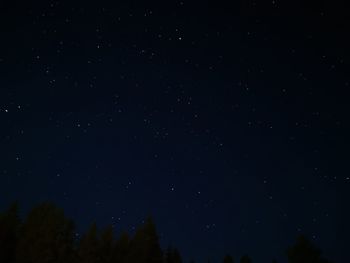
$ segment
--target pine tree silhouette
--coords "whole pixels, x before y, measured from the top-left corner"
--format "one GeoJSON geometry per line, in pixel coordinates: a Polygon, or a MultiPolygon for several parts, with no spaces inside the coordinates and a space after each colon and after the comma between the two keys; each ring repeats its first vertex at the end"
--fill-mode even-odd
{"type": "Polygon", "coordinates": [[[15,253],[18,240],[19,229],[20,225],[20,220],[18,214],[18,207],[17,203],[14,203],[3,213],[0,214],[0,262],[14,263],[15,259],[15,253]]]}
{"type": "Polygon", "coordinates": [[[90,227],[86,234],[81,238],[78,249],[78,253],[79,261],[82,263],[91,263],[100,262],[100,259],[98,251],[99,247],[99,242],[97,232],[97,227],[96,223],[93,223],[90,227]]]}
{"type": "Polygon", "coordinates": [[[126,262],[126,259],[129,253],[130,241],[129,235],[125,232],[123,232],[120,236],[120,237],[115,243],[112,253],[112,259],[113,263],[122,263],[126,262]]]}
{"type": "Polygon", "coordinates": [[[156,228],[151,218],[148,218],[145,222],[145,224],[139,228],[136,232],[134,237],[130,243],[130,247],[126,262],[131,263],[138,263],[142,262],[147,263],[163,263],[163,254],[159,244],[158,236],[156,230],[156,228]]]}
{"type": "Polygon", "coordinates": [[[65,218],[63,211],[52,204],[48,203],[45,203],[33,208],[24,222],[23,225],[16,252],[16,263],[45,263],[49,262],[56,263],[67,263],[74,262],[73,232],[74,228],[73,222],[65,218]]]}
{"type": "MultiPolygon", "coordinates": [[[[170,247],[166,250],[163,256],[154,222],[149,217],[137,230],[131,238],[126,232],[122,232],[118,239],[114,240],[114,230],[112,226],[107,226],[100,235],[95,222],[76,244],[74,238],[74,225],[72,221],[66,218],[63,211],[50,203],[43,203],[33,208],[22,223],[19,217],[17,204],[13,203],[5,212],[0,213],[0,263],[182,263],[181,253],[175,248],[170,247]]],[[[304,236],[299,236],[296,241],[287,251],[288,263],[331,263],[323,258],[321,251],[308,239],[304,236]]],[[[251,259],[247,254],[240,258],[240,263],[252,263],[251,259]]],[[[231,255],[226,255],[223,259],[223,263],[233,263],[234,261],[231,255]]],[[[272,263],[278,263],[274,259],[272,263]]]]}
{"type": "Polygon", "coordinates": [[[114,243],[113,228],[111,225],[102,231],[100,239],[98,252],[99,258],[101,263],[111,263],[112,261],[113,255],[114,243]]]}
{"type": "Polygon", "coordinates": [[[251,258],[247,255],[245,255],[241,257],[240,262],[241,263],[252,263],[252,262],[251,258]]]}
{"type": "Polygon", "coordinates": [[[288,262],[291,263],[322,263],[329,262],[329,261],[321,257],[321,250],[312,244],[311,241],[304,236],[299,236],[296,242],[292,247],[288,248],[287,252],[288,262]]]}
{"type": "Polygon", "coordinates": [[[226,255],[223,260],[223,263],[233,263],[234,261],[231,255],[226,255]]]}
{"type": "Polygon", "coordinates": [[[182,263],[182,260],[180,252],[175,248],[172,248],[173,247],[169,246],[165,254],[165,263],[182,263]]]}

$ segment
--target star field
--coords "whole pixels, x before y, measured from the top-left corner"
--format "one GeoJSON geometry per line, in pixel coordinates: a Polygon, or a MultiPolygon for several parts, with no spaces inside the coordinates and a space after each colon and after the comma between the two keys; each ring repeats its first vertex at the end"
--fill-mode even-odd
{"type": "Polygon", "coordinates": [[[110,1],[38,1],[19,4],[13,3],[2,4],[0,15],[1,40],[0,47],[0,209],[17,199],[24,212],[34,204],[47,200],[57,203],[77,222],[77,236],[94,220],[101,226],[112,224],[116,231],[123,229],[132,232],[148,215],[152,215],[158,227],[162,245],[174,244],[181,250],[186,260],[218,262],[225,253],[249,253],[256,262],[270,262],[274,258],[285,263],[284,250],[299,233],[307,234],[334,262],[346,262],[345,245],[349,239],[345,227],[349,217],[348,206],[350,179],[347,165],[348,127],[349,45],[345,27],[346,13],[322,3],[304,4],[298,1],[291,5],[273,1],[263,4],[252,1],[228,5],[203,2],[200,6],[186,1],[138,3],[117,3],[110,1]]]}

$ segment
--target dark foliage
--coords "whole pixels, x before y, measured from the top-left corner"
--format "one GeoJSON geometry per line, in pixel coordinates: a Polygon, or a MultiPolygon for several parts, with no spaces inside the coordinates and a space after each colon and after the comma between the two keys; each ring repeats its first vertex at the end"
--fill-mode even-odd
{"type": "MultiPolygon", "coordinates": [[[[77,243],[75,242],[74,225],[72,221],[66,218],[62,210],[50,203],[43,203],[33,208],[23,222],[19,219],[17,204],[11,205],[7,210],[0,214],[0,262],[13,263],[183,263],[180,253],[176,248],[170,247],[163,252],[160,246],[156,228],[151,218],[147,219],[144,224],[140,226],[131,238],[125,231],[115,240],[113,227],[109,226],[99,233],[97,225],[93,224],[77,243]]],[[[288,263],[329,263],[327,259],[322,258],[321,251],[317,248],[305,237],[301,235],[292,247],[287,249],[288,263]]],[[[240,263],[252,263],[251,259],[247,254],[240,258],[240,263]]],[[[234,263],[233,257],[228,254],[223,259],[223,263],[234,263]]]]}
{"type": "Polygon", "coordinates": [[[252,263],[252,262],[251,258],[247,255],[245,255],[241,257],[240,262],[241,263],[252,263]]]}
{"type": "Polygon", "coordinates": [[[165,259],[165,263],[182,263],[182,260],[181,256],[179,252],[176,248],[169,247],[166,252],[165,259]]]}
{"type": "Polygon", "coordinates": [[[8,210],[0,214],[0,262],[7,262],[11,263],[15,261],[15,252],[17,245],[18,237],[18,233],[20,222],[17,211],[17,202],[16,204],[11,205],[8,210]]]}
{"type": "Polygon", "coordinates": [[[295,244],[287,250],[288,262],[291,263],[325,263],[330,262],[322,257],[322,255],[321,250],[316,247],[304,236],[299,236],[295,244]]]}
{"type": "Polygon", "coordinates": [[[234,261],[231,255],[226,255],[223,260],[223,263],[233,263],[234,261]]]}

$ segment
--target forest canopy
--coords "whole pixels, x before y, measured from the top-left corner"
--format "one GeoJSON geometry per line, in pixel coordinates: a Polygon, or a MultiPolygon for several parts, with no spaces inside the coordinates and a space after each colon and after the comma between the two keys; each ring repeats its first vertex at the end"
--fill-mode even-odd
{"type": "MultiPolygon", "coordinates": [[[[151,218],[146,219],[143,225],[139,226],[132,236],[126,232],[121,232],[117,237],[112,226],[108,226],[99,231],[96,223],[92,223],[88,230],[78,239],[75,234],[75,225],[73,221],[65,216],[64,211],[51,203],[42,203],[32,208],[24,219],[19,218],[17,203],[13,203],[7,210],[0,213],[0,262],[13,263],[180,263],[184,262],[178,249],[170,246],[165,249],[161,248],[155,224],[151,218]]],[[[287,249],[286,254],[289,263],[329,263],[329,261],[323,258],[321,251],[308,239],[304,236],[299,236],[294,244],[287,249]]],[[[224,263],[249,263],[253,262],[249,255],[243,255],[237,260],[228,254],[221,259],[216,259],[224,263]]]]}

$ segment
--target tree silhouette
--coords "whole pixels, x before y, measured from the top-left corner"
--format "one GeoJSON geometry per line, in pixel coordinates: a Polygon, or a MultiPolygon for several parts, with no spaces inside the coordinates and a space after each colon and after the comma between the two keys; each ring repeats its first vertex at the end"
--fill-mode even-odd
{"type": "Polygon", "coordinates": [[[231,255],[226,255],[223,260],[223,263],[233,263],[234,261],[231,255]]]}
{"type": "Polygon", "coordinates": [[[99,245],[97,233],[97,227],[96,223],[93,223],[90,227],[85,235],[83,235],[81,239],[79,244],[78,251],[79,261],[83,263],[92,263],[99,262],[100,260],[98,251],[99,247],[99,245]]]}
{"type": "MultiPolygon", "coordinates": [[[[17,204],[13,203],[5,212],[0,213],[0,263],[123,263],[183,263],[180,253],[176,248],[170,247],[166,250],[163,258],[163,251],[160,246],[156,228],[151,218],[147,219],[144,224],[137,228],[136,233],[130,238],[127,232],[122,232],[117,240],[114,240],[114,230],[112,226],[106,227],[99,236],[96,224],[92,224],[79,241],[75,245],[74,234],[74,225],[72,221],[66,218],[63,211],[50,203],[43,203],[33,208],[22,223],[19,217],[17,204]]],[[[294,245],[287,249],[288,263],[295,263],[331,263],[322,257],[321,250],[315,246],[305,236],[299,236],[294,245]]],[[[252,263],[251,259],[247,254],[240,258],[240,263],[252,263]]],[[[223,263],[234,263],[232,256],[226,255],[223,259],[223,263]]],[[[271,262],[276,263],[276,259],[271,262]]]]}
{"type": "Polygon", "coordinates": [[[173,258],[175,263],[182,263],[182,258],[180,253],[178,249],[175,248],[173,251],[173,258]]]}
{"type": "Polygon", "coordinates": [[[18,233],[20,224],[20,220],[18,216],[18,207],[17,203],[14,203],[3,213],[0,214],[0,262],[6,262],[11,263],[15,261],[15,252],[17,244],[18,238],[18,233]]]}
{"type": "Polygon", "coordinates": [[[240,262],[241,263],[251,263],[252,262],[251,258],[247,255],[245,255],[241,257],[240,262]]]}
{"type": "Polygon", "coordinates": [[[102,230],[102,232],[99,244],[98,255],[99,253],[99,258],[101,263],[112,263],[114,245],[113,228],[110,224],[103,232],[102,230]]]}
{"type": "Polygon", "coordinates": [[[134,237],[130,243],[130,249],[127,258],[127,263],[138,263],[142,262],[147,263],[163,263],[163,254],[159,244],[158,236],[156,230],[155,226],[151,218],[148,218],[143,226],[140,227],[136,232],[134,237]]]}
{"type": "Polygon", "coordinates": [[[49,203],[45,203],[33,208],[24,222],[18,244],[16,256],[16,263],[45,263],[49,262],[56,263],[67,263],[75,261],[74,260],[73,234],[74,226],[71,220],[66,219],[62,210],[49,203]]]}
{"type": "Polygon", "coordinates": [[[292,247],[288,248],[287,252],[288,262],[291,263],[321,263],[330,262],[327,260],[322,258],[321,255],[321,250],[316,247],[304,236],[299,236],[296,242],[292,247]]]}
{"type": "Polygon", "coordinates": [[[165,254],[165,263],[182,263],[182,260],[180,252],[175,248],[172,248],[170,245],[167,250],[165,254]]]}
{"type": "Polygon", "coordinates": [[[126,257],[127,257],[129,252],[130,240],[129,235],[125,232],[123,232],[120,237],[116,242],[112,253],[112,258],[113,262],[119,263],[123,263],[126,262],[126,257]]]}

